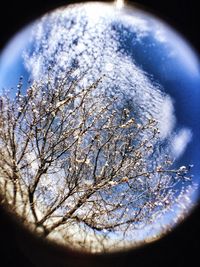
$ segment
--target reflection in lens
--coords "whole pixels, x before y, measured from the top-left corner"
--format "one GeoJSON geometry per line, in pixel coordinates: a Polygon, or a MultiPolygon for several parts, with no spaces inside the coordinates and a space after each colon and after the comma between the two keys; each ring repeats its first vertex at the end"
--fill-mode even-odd
{"type": "Polygon", "coordinates": [[[43,237],[65,245],[95,253],[114,251],[137,246],[158,239],[186,216],[198,200],[199,171],[198,152],[200,148],[198,126],[200,122],[198,103],[200,99],[199,90],[200,81],[199,62],[196,54],[180,36],[158,19],[138,9],[125,6],[123,1],[116,1],[115,4],[93,3],[71,5],[54,11],[45,15],[14,37],[1,54],[0,63],[0,86],[1,90],[0,103],[0,191],[5,203],[10,210],[21,217],[24,224],[31,230],[43,237]]]}

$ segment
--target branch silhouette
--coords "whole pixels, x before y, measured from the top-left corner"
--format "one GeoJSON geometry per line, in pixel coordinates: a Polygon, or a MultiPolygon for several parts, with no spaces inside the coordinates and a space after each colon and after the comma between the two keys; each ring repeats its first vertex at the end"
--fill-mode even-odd
{"type": "MultiPolygon", "coordinates": [[[[156,122],[152,117],[141,124],[138,118],[134,117],[129,109],[119,107],[117,97],[108,97],[98,88],[105,79],[101,78],[84,87],[82,81],[86,74],[78,77],[73,69],[61,77],[56,79],[52,77],[50,72],[47,81],[34,81],[23,94],[23,82],[21,78],[15,95],[7,90],[0,96],[0,192],[11,211],[20,216],[24,224],[44,237],[48,238],[57,233],[64,243],[93,250],[92,242],[96,242],[101,249],[106,250],[105,242],[108,238],[110,233],[123,233],[123,238],[129,230],[140,228],[150,223],[169,209],[176,200],[179,184],[191,179],[188,175],[189,167],[182,166],[178,169],[172,169],[173,162],[168,155],[158,164],[155,158],[156,152],[156,145],[159,140],[159,130],[156,122]],[[82,237],[79,241],[75,236],[77,233],[82,237]]],[[[183,185],[183,190],[187,190],[183,185]]]]}

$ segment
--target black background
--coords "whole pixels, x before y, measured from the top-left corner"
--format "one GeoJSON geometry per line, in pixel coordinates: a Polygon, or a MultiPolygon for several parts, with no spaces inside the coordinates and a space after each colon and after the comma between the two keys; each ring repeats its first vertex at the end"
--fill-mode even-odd
{"type": "MultiPolygon", "coordinates": [[[[199,262],[200,244],[200,209],[198,206],[188,219],[168,235],[160,240],[145,247],[128,253],[123,256],[119,255],[117,259],[113,257],[107,261],[104,261],[104,265],[111,266],[176,266],[181,267],[190,266],[196,262],[197,266],[199,262]]],[[[200,54],[200,38],[199,33],[200,15],[198,5],[198,1],[186,1],[180,0],[166,1],[150,0],[152,1],[142,0],[138,0],[137,3],[142,4],[159,15],[167,21],[180,32],[184,35],[193,46],[200,54]]],[[[57,6],[67,4],[67,1],[59,0],[41,0],[40,2],[34,1],[17,1],[11,0],[6,2],[1,0],[0,5],[0,49],[2,49],[11,36],[26,24],[45,12],[57,6]]],[[[0,209],[0,266],[4,267],[17,266],[23,266],[30,267],[34,266],[25,254],[21,252],[15,238],[15,234],[17,230],[6,217],[0,209]]],[[[48,262],[43,267],[49,267],[48,262]]]]}

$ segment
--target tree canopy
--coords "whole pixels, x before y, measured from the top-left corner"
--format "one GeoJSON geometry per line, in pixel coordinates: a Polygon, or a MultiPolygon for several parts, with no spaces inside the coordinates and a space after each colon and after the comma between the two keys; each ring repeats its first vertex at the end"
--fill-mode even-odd
{"type": "Polygon", "coordinates": [[[0,98],[0,192],[9,208],[20,217],[25,225],[45,238],[58,239],[67,245],[72,244],[77,248],[83,248],[90,251],[109,251],[109,244],[115,247],[124,243],[132,230],[142,228],[152,223],[161,216],[169,211],[177,200],[177,196],[185,191],[191,182],[191,178],[188,174],[190,167],[182,166],[177,169],[173,169],[173,161],[168,154],[160,157],[157,151],[157,145],[159,141],[159,129],[153,117],[141,122],[128,107],[119,106],[117,97],[108,98],[105,93],[98,89],[100,83],[105,81],[103,77],[84,87],[81,81],[86,74],[77,77],[73,69],[61,77],[54,79],[49,75],[48,81],[33,81],[27,90],[23,91],[23,82],[21,78],[15,95],[10,91],[5,91],[0,98]]]}

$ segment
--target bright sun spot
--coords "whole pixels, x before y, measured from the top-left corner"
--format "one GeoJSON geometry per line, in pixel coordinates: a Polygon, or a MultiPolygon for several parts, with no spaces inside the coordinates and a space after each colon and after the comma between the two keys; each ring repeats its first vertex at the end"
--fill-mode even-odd
{"type": "Polygon", "coordinates": [[[116,7],[119,9],[123,8],[124,6],[124,0],[116,0],[115,3],[116,7]]]}

